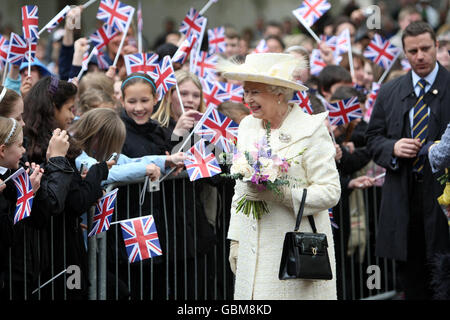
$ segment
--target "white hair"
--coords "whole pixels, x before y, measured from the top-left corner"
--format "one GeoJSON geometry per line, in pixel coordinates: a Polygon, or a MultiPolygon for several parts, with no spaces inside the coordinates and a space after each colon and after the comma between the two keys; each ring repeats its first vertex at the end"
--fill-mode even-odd
{"type": "Polygon", "coordinates": [[[287,102],[291,100],[293,96],[295,90],[289,88],[273,85],[268,85],[267,87],[269,92],[275,95],[282,94],[284,98],[284,102],[287,102]]]}

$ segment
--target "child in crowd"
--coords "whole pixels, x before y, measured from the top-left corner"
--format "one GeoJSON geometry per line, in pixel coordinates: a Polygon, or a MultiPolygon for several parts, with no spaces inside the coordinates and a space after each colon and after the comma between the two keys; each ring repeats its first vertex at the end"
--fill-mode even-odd
{"type": "MultiPolygon", "coordinates": [[[[108,167],[115,162],[102,162],[92,166],[83,180],[75,166],[75,159],[81,151],[73,146],[64,159],[65,172],[70,176],[70,185],[60,192],[65,194],[64,209],[55,216],[52,224],[48,226],[48,234],[52,236],[53,248],[53,263],[54,269],[44,273],[46,279],[54,276],[53,272],[59,272],[71,265],[78,265],[81,270],[81,289],[67,290],[63,276],[53,281],[56,298],[82,299],[87,297],[88,282],[87,277],[87,256],[80,224],[80,217],[83,213],[88,211],[104,193],[100,183],[108,177],[108,167]]],[[[38,163],[46,162],[46,150],[51,132],[57,135],[65,135],[68,142],[69,138],[66,131],[74,119],[73,110],[77,87],[71,83],[51,77],[42,78],[30,91],[30,95],[25,99],[26,108],[25,115],[26,122],[25,131],[30,140],[28,154],[29,159],[38,163]]],[[[44,296],[51,295],[51,290],[44,290],[44,296]]]]}
{"type": "Polygon", "coordinates": [[[96,108],[105,108],[116,109],[116,102],[109,94],[104,91],[97,89],[89,89],[79,96],[79,98],[76,104],[76,112],[78,117],[90,110],[96,108]]]}
{"type": "Polygon", "coordinates": [[[70,129],[73,139],[73,144],[81,149],[81,154],[76,158],[75,162],[78,169],[80,169],[82,162],[86,163],[87,169],[91,166],[99,161],[106,160],[115,151],[118,155],[117,164],[110,168],[107,180],[103,183],[108,184],[119,182],[134,182],[142,180],[145,176],[149,176],[153,182],[159,178],[161,173],[164,174],[169,167],[178,166],[181,170],[184,164],[185,155],[180,152],[173,155],[151,155],[138,158],[130,158],[125,155],[121,154],[122,147],[125,140],[126,132],[125,126],[117,112],[115,110],[104,108],[98,108],[89,111],[82,115],[80,118],[70,129]]]}
{"type": "MultiPolygon", "coordinates": [[[[195,262],[202,266],[211,256],[204,254],[209,252],[215,241],[212,226],[216,222],[217,202],[217,189],[211,184],[211,179],[202,179],[193,184],[182,181],[173,181],[174,190],[184,190],[187,195],[195,194],[195,198],[186,199],[181,196],[182,192],[171,192],[169,187],[165,197],[166,209],[169,214],[183,210],[184,214],[174,216],[176,231],[180,234],[174,246],[180,248],[184,246],[188,249],[184,253],[171,251],[174,261],[178,260],[178,268],[182,268],[185,262],[188,269],[186,279],[182,273],[178,273],[177,286],[182,289],[187,284],[185,299],[195,297],[194,286],[195,275],[199,279],[204,279],[206,271],[202,268],[198,268],[198,275],[194,273],[195,262]],[[197,230],[197,237],[194,236],[193,230],[197,230]]],[[[180,95],[176,91],[174,85],[165,95],[157,111],[151,118],[159,122],[165,133],[166,138],[171,144],[173,150],[178,150],[186,137],[194,127],[195,123],[206,110],[201,82],[196,75],[184,70],[176,70],[175,75],[180,95]]],[[[188,151],[196,141],[194,135],[183,149],[188,151]]],[[[208,294],[202,291],[201,295],[206,298],[208,294]]]]}
{"type": "Polygon", "coordinates": [[[12,118],[16,120],[23,127],[25,124],[23,120],[24,105],[22,97],[13,90],[11,90],[4,86],[0,86],[0,116],[3,117],[12,118]]]}
{"type": "Polygon", "coordinates": [[[184,70],[177,70],[175,74],[180,94],[179,98],[175,86],[171,87],[163,98],[157,111],[152,115],[152,119],[158,122],[164,129],[166,137],[171,143],[173,147],[184,139],[182,137],[188,136],[189,132],[194,126],[195,121],[207,110],[203,98],[203,92],[201,83],[196,75],[184,70]]]}
{"type": "MultiPolygon", "coordinates": [[[[1,254],[1,298],[8,299],[36,299],[38,295],[31,296],[32,290],[39,286],[41,272],[49,263],[48,249],[45,245],[47,240],[45,229],[49,221],[50,216],[57,214],[64,208],[64,202],[70,182],[70,178],[64,171],[64,157],[68,149],[67,135],[53,135],[49,143],[47,151],[48,162],[43,169],[33,162],[25,172],[29,173],[33,170],[30,176],[34,197],[30,216],[21,220],[13,225],[13,221],[17,196],[15,185],[10,179],[6,184],[6,189],[0,188],[0,195],[2,199],[0,207],[1,254]]],[[[21,157],[26,151],[23,145],[23,134],[22,127],[15,119],[0,117],[0,180],[4,181],[21,166],[21,157]]]]}

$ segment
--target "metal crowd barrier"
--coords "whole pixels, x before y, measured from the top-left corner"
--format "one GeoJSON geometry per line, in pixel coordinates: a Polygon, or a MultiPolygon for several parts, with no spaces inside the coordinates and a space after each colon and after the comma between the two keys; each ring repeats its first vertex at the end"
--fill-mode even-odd
{"type": "MultiPolygon", "coordinates": [[[[234,192],[233,182],[222,180],[212,186],[204,181],[190,182],[185,173],[175,177],[170,177],[163,181],[158,192],[146,192],[145,197],[150,205],[145,209],[137,203],[136,189],[140,195],[144,185],[142,181],[131,184],[117,184],[108,186],[107,191],[120,187],[112,222],[127,218],[152,214],[157,219],[162,230],[158,230],[161,244],[165,249],[163,256],[138,262],[131,263],[124,261],[121,252],[123,244],[120,239],[120,224],[113,224],[108,231],[89,238],[86,246],[88,257],[88,277],[90,285],[88,289],[88,300],[118,300],[122,299],[143,300],[233,300],[234,278],[228,264],[229,243],[226,237],[229,223],[231,199],[234,192]],[[198,219],[206,219],[212,232],[212,238],[206,240],[196,237],[205,230],[199,230],[198,219]],[[199,217],[198,205],[210,205],[211,210],[206,213],[206,217],[199,217]],[[154,212],[153,204],[157,197],[170,200],[161,202],[159,215],[154,212]],[[202,247],[210,247],[205,253],[191,255],[196,252],[202,247]],[[191,213],[185,209],[190,203],[194,208],[191,213]],[[118,208],[126,208],[125,212],[118,213],[118,208]],[[214,199],[211,204],[204,198],[214,199]],[[188,237],[194,238],[190,243],[188,237]]],[[[365,210],[349,224],[348,213],[341,202],[334,210],[335,221],[339,228],[334,230],[337,269],[338,299],[342,300],[377,299],[393,299],[397,294],[398,286],[395,261],[379,258],[374,255],[375,236],[377,231],[378,213],[381,192],[379,187],[373,187],[362,191],[365,210]],[[352,232],[353,241],[365,249],[356,248],[353,253],[348,254],[348,234],[352,232]]],[[[56,291],[54,277],[68,281],[67,264],[59,271],[54,266],[54,242],[60,240],[54,239],[52,218],[50,229],[50,274],[38,275],[36,288],[26,288],[27,282],[23,282],[24,300],[40,300],[49,298],[53,300],[68,299],[69,287],[56,291]],[[52,294],[44,296],[40,294],[44,287],[52,294]]],[[[13,291],[17,289],[10,281],[8,296],[10,300],[18,299],[13,291]]],[[[93,207],[88,214],[88,231],[92,226],[93,207]]],[[[27,268],[26,263],[23,267],[25,279],[27,268]]],[[[28,254],[26,246],[23,253],[25,258],[28,254]]],[[[12,267],[10,263],[8,272],[12,273],[12,267]]],[[[63,232],[63,247],[66,240],[63,232]]]]}

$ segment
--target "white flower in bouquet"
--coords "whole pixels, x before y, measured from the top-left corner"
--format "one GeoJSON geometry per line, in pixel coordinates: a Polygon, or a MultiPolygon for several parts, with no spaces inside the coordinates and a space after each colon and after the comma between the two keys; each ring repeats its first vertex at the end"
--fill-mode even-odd
{"type": "Polygon", "coordinates": [[[248,162],[246,158],[242,154],[233,158],[233,163],[230,169],[230,174],[234,175],[235,174],[242,175],[243,179],[243,181],[249,181],[254,173],[254,169],[253,168],[248,162]]]}
{"type": "Polygon", "coordinates": [[[260,171],[262,175],[267,176],[267,180],[271,182],[275,182],[275,181],[278,177],[279,171],[278,167],[274,164],[273,160],[269,158],[261,157],[259,159],[261,166],[260,171]]]}

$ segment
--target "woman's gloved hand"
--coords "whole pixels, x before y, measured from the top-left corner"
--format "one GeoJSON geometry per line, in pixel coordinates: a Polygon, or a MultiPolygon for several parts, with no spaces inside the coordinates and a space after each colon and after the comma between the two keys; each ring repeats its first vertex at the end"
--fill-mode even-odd
{"type": "Polygon", "coordinates": [[[231,240],[230,245],[230,252],[229,257],[230,267],[234,275],[235,274],[236,274],[237,261],[238,255],[239,242],[234,240],[231,240]]]}
{"type": "Polygon", "coordinates": [[[259,191],[256,185],[251,182],[246,182],[246,189],[245,191],[246,199],[250,201],[267,201],[278,202],[289,207],[292,207],[292,194],[290,188],[286,185],[280,186],[281,193],[279,196],[272,191],[267,189],[262,191],[259,191]]]}

